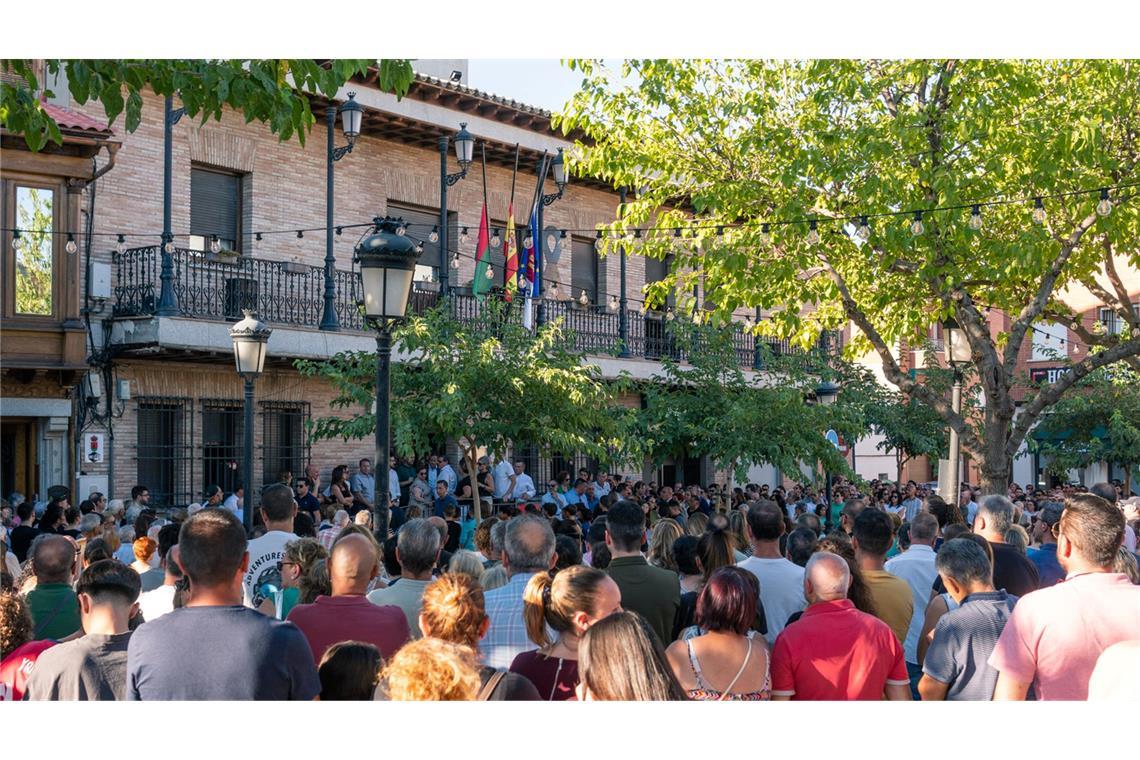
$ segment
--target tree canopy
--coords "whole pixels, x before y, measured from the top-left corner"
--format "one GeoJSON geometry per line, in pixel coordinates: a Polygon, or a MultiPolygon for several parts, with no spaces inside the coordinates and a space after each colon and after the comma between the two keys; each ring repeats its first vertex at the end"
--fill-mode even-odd
{"type": "Polygon", "coordinates": [[[49,143],[62,144],[62,137],[54,118],[43,109],[40,96],[50,78],[63,73],[73,101],[78,104],[99,100],[111,125],[123,113],[127,132],[133,132],[141,122],[142,92],[148,88],[161,96],[174,95],[190,117],[201,116],[202,122],[220,118],[225,106],[242,112],[247,122],[264,122],[282,141],[296,135],[302,145],[315,120],[306,94],[332,95],[353,76],[366,75],[372,67],[378,68],[378,87],[401,96],[406,93],[414,75],[409,60],[386,60],[348,59],[321,61],[302,59],[162,59],[140,60],[100,59],[48,59],[41,62],[25,59],[5,59],[3,70],[20,78],[14,82],[4,81],[0,90],[0,123],[11,132],[22,133],[29,148],[37,152],[49,143]]]}
{"type": "MultiPolygon", "coordinates": [[[[421,455],[449,440],[458,442],[470,467],[474,467],[479,447],[498,457],[504,456],[512,446],[533,445],[543,452],[579,452],[606,464],[640,460],[635,440],[626,434],[637,411],[620,405],[616,395],[621,385],[603,380],[598,366],[583,362],[557,319],[543,325],[533,334],[521,324],[517,310],[496,299],[487,299],[470,321],[454,319],[446,303],[411,319],[394,336],[394,350],[403,354],[406,360],[392,363],[392,439],[398,454],[410,456],[421,455]]],[[[338,355],[325,362],[301,361],[296,364],[304,375],[324,377],[338,390],[331,406],[347,411],[348,417],[331,416],[314,420],[312,439],[370,437],[375,432],[375,417],[368,411],[374,398],[375,354],[354,352],[338,355]]]]}
{"type": "Polygon", "coordinates": [[[664,228],[643,238],[642,253],[660,258],[673,253],[672,274],[663,287],[688,287],[700,280],[722,316],[742,307],[762,307],[769,315],[755,330],[811,344],[822,330],[855,325],[850,353],[876,352],[889,383],[932,409],[960,433],[964,451],[979,462],[986,491],[1004,491],[1014,456],[1032,425],[1076,382],[1096,368],[1140,355],[1140,316],[1133,312],[1118,268],[1140,269],[1140,219],[1135,198],[1140,152],[1140,64],[1135,61],[851,60],[782,61],[635,60],[612,72],[596,61],[571,61],[586,80],[555,122],[565,131],[583,132],[570,159],[571,169],[639,190],[610,228],[609,243],[632,227],[664,228]],[[947,399],[908,374],[898,361],[898,346],[924,341],[934,324],[952,316],[965,328],[973,356],[966,383],[979,385],[986,403],[975,418],[953,412],[947,399]],[[1060,381],[1044,388],[1018,383],[1017,358],[1035,324],[1060,321],[1093,347],[1060,381]],[[1117,311],[1128,328],[1117,334],[1091,334],[1084,330],[1063,292],[1083,287],[1117,311]],[[1110,214],[1098,215],[1099,188],[1109,188],[1110,214]],[[1039,196],[1045,215],[1038,224],[1030,214],[1039,196]],[[979,230],[967,223],[976,203],[982,222],[979,230]],[[1017,386],[1026,394],[1018,410],[1014,400],[1017,386]]]}

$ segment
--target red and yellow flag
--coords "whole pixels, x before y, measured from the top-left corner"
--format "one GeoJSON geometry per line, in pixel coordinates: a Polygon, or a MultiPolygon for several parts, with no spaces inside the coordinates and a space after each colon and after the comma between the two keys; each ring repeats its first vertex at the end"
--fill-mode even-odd
{"type": "Polygon", "coordinates": [[[508,208],[508,217],[505,236],[503,240],[503,245],[505,261],[505,299],[508,303],[513,299],[513,295],[517,290],[518,252],[515,242],[516,236],[513,214],[513,202],[508,208]]]}

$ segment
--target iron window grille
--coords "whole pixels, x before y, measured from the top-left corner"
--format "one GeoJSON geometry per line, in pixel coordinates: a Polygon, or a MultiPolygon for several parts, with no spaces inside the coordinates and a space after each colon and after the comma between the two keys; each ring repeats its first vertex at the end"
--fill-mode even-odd
{"type": "Polygon", "coordinates": [[[263,433],[261,450],[262,468],[262,483],[266,485],[280,481],[280,474],[287,471],[292,474],[294,480],[302,475],[310,455],[310,446],[305,425],[311,416],[310,404],[306,402],[288,402],[266,401],[259,404],[261,412],[263,433]]]}
{"type": "Polygon", "coordinates": [[[151,495],[151,504],[157,507],[185,507],[194,500],[191,463],[193,459],[193,421],[191,399],[174,397],[139,397],[137,411],[136,466],[136,482],[147,487],[151,495]]]}
{"type": "Polygon", "coordinates": [[[232,493],[241,481],[242,465],[242,451],[244,426],[242,402],[228,399],[203,399],[201,403],[202,425],[202,436],[200,446],[200,457],[202,464],[202,488],[217,484],[226,493],[232,493]]]}

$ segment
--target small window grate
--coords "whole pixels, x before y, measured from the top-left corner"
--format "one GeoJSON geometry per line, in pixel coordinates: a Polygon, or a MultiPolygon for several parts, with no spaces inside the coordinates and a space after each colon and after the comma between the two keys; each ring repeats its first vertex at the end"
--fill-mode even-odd
{"type": "Polygon", "coordinates": [[[136,482],[147,487],[151,495],[151,504],[157,507],[180,507],[193,502],[191,463],[193,459],[193,425],[192,402],[187,398],[165,397],[140,397],[137,401],[136,482]]]}

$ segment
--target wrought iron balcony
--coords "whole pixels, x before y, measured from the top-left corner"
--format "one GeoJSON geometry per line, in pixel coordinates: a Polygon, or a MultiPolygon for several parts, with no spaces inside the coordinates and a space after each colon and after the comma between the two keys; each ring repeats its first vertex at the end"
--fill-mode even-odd
{"type": "MultiPolygon", "coordinates": [[[[324,267],[291,262],[221,255],[176,248],[173,254],[174,275],[173,286],[181,316],[216,321],[241,320],[243,309],[251,309],[266,323],[317,329],[322,317],[324,290],[324,267]]],[[[157,245],[115,253],[114,317],[148,316],[155,314],[160,288],[161,252],[157,245]]],[[[543,300],[545,319],[561,318],[565,329],[573,335],[576,349],[588,354],[616,354],[620,348],[620,314],[599,305],[582,306],[575,301],[543,300]]],[[[686,357],[663,313],[627,310],[628,350],[630,357],[684,361],[686,357]]],[[[358,276],[350,270],[335,271],[335,306],[342,331],[367,332],[357,302],[362,298],[358,276]]],[[[422,313],[440,303],[438,285],[416,282],[409,305],[410,313],[422,313]]],[[[474,320],[482,305],[472,294],[454,291],[449,300],[452,317],[462,321],[474,320]]],[[[733,332],[733,342],[740,365],[751,368],[755,360],[755,337],[736,326],[733,332]]],[[[802,352],[785,340],[762,338],[775,356],[802,352]]],[[[837,332],[824,334],[816,348],[829,353],[841,347],[837,332]]],[[[512,312],[515,319],[522,318],[520,310],[512,312]]]]}

